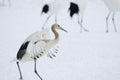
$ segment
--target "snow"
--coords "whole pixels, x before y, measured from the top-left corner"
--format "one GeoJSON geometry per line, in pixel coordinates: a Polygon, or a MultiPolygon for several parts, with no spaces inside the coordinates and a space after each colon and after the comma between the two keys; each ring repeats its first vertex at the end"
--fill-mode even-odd
{"type": "MultiPolygon", "coordinates": [[[[72,20],[68,15],[68,13],[66,9],[61,12],[58,16],[58,23],[69,32],[67,33],[60,31],[60,37],[61,39],[59,43],[59,52],[56,56],[58,57],[51,59],[45,56],[41,58],[37,61],[37,69],[39,73],[44,80],[120,80],[120,47],[120,31],[119,27],[120,23],[120,17],[118,12],[116,15],[116,23],[118,31],[119,32],[114,32],[113,25],[111,21],[110,21],[109,25],[110,31],[109,33],[105,33],[106,29],[105,24],[105,20],[107,13],[108,15],[108,10],[102,1],[100,4],[90,2],[84,16],[84,21],[83,23],[85,27],[90,31],[88,32],[84,32],[80,33],[79,29],[80,29],[78,24],[77,23],[77,16],[75,16],[72,20]],[[65,16],[60,16],[63,15],[65,16]]],[[[43,24],[48,15],[44,15],[42,16],[40,15],[41,11],[42,2],[39,0],[11,0],[12,6],[10,7],[6,0],[6,6],[2,7],[1,5],[0,8],[0,41],[0,80],[19,80],[19,74],[16,63],[11,63],[10,61],[15,57],[20,46],[25,39],[32,33],[38,31],[40,31],[43,24]]],[[[39,80],[39,79],[34,73],[34,64],[31,60],[31,62],[21,63],[20,64],[24,80],[39,80]]],[[[46,26],[46,27],[50,27],[54,22],[54,16],[52,16],[46,26]]]]}

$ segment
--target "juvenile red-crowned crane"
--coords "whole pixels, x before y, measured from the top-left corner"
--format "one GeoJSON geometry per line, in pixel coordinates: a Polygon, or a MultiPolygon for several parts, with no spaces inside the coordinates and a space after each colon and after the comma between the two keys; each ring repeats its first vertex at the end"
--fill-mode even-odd
{"type": "Polygon", "coordinates": [[[81,29],[82,32],[82,29],[87,32],[89,31],[82,25],[83,21],[83,18],[85,10],[87,6],[88,2],[87,0],[72,0],[74,1],[70,1],[70,5],[69,10],[70,14],[69,14],[71,18],[76,14],[78,15],[78,24],[80,25],[81,29]],[[81,20],[79,20],[79,18],[81,15],[81,20]]]}
{"type": "Polygon", "coordinates": [[[44,12],[46,14],[50,13],[50,14],[47,18],[45,22],[42,27],[43,30],[45,26],[45,25],[49,19],[54,13],[55,17],[55,23],[57,23],[57,16],[58,12],[59,12],[63,9],[64,9],[67,4],[67,0],[62,1],[64,0],[55,0],[51,2],[52,3],[46,4],[44,5],[42,9],[41,16],[44,12]]]}
{"type": "Polygon", "coordinates": [[[108,8],[110,12],[108,14],[106,18],[106,29],[107,27],[106,32],[109,32],[108,25],[108,21],[111,14],[112,16],[112,20],[114,27],[115,32],[117,32],[115,21],[115,12],[116,12],[120,11],[120,0],[103,0],[103,1],[108,8]]]}
{"type": "Polygon", "coordinates": [[[45,33],[44,32],[45,29],[44,29],[40,32],[36,32],[29,36],[23,43],[20,48],[18,52],[15,60],[17,64],[20,75],[20,80],[23,80],[22,74],[20,69],[19,62],[33,61],[32,60],[34,61],[34,70],[35,74],[39,77],[40,80],[44,80],[42,78],[38,73],[36,67],[36,63],[37,59],[43,56],[43,55],[47,55],[49,54],[50,56],[51,48],[55,47],[55,46],[58,42],[60,38],[59,39],[59,35],[57,31],[55,30],[59,29],[57,30],[62,30],[66,32],[67,32],[66,30],[61,27],[59,27],[61,26],[57,24],[53,24],[51,28],[51,30],[53,33],[55,37],[54,39],[47,38],[47,36],[48,32],[47,34],[45,33]]]}

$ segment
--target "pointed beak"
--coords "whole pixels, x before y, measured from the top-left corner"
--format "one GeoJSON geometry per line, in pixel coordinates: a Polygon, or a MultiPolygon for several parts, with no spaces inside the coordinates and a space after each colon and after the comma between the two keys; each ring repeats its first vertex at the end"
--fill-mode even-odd
{"type": "Polygon", "coordinates": [[[61,27],[59,28],[65,32],[69,32],[61,27]]]}

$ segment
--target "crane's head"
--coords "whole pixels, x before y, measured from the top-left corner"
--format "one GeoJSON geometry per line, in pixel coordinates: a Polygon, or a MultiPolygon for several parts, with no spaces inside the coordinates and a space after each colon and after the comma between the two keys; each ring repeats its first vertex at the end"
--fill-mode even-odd
{"type": "Polygon", "coordinates": [[[68,32],[66,30],[62,28],[59,24],[53,24],[52,27],[53,30],[56,29],[62,30],[66,32],[68,32]]]}

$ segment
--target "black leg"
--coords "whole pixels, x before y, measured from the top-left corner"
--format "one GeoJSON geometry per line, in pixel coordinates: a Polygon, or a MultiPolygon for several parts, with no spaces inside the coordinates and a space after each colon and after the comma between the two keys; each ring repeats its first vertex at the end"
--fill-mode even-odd
{"type": "Polygon", "coordinates": [[[52,15],[52,14],[48,16],[45,22],[42,27],[43,30],[45,26],[45,25],[49,19],[52,15]]]}
{"type": "Polygon", "coordinates": [[[20,76],[19,80],[23,80],[22,74],[20,69],[19,62],[16,62],[17,64],[20,75],[20,76]]]}
{"type": "Polygon", "coordinates": [[[34,65],[35,63],[34,67],[34,71],[36,75],[41,79],[39,80],[43,80],[39,74],[38,73],[36,69],[36,59],[34,59],[34,65]]]}
{"type": "Polygon", "coordinates": [[[113,13],[112,18],[113,23],[115,32],[117,32],[115,21],[114,17],[115,19],[115,13],[113,13]]]}
{"type": "Polygon", "coordinates": [[[111,12],[109,12],[106,18],[106,32],[110,31],[108,29],[108,20],[110,16],[111,12]]]}
{"type": "Polygon", "coordinates": [[[78,24],[79,24],[81,28],[80,27],[80,31],[81,33],[83,28],[84,30],[84,31],[88,32],[88,30],[82,25],[83,21],[83,17],[81,17],[81,21],[79,21],[79,14],[78,17],[78,24]]]}

